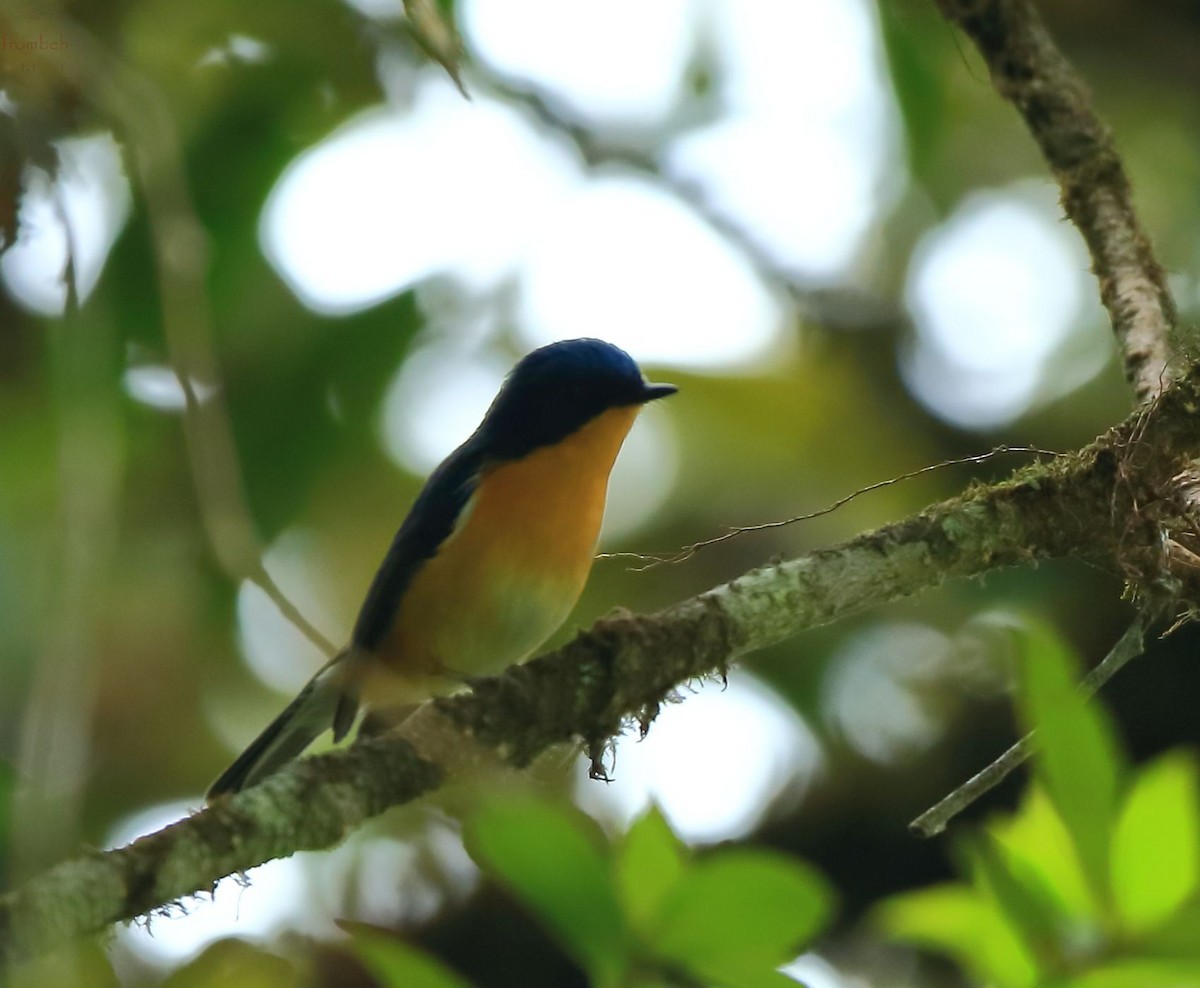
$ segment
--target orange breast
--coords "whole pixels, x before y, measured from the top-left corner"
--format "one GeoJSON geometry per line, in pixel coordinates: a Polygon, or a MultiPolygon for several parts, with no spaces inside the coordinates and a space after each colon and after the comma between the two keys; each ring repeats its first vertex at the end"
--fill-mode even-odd
{"type": "Polygon", "coordinates": [[[378,657],[390,668],[409,677],[442,672],[454,677],[494,673],[529,656],[562,624],[577,600],[592,565],[613,461],[640,408],[633,406],[608,410],[561,442],[486,470],[455,531],[409,584],[390,635],[382,642],[378,657]]]}

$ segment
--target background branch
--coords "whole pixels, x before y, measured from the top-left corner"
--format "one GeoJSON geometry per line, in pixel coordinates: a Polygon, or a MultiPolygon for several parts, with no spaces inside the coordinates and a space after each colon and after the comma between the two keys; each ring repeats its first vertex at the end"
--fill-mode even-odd
{"type": "Polygon", "coordinates": [[[969,35],[987,63],[996,90],[1017,107],[1060,185],[1062,204],[1069,219],[1078,227],[1087,245],[1104,304],[1121,347],[1125,371],[1139,401],[1152,399],[1171,378],[1171,339],[1178,315],[1163,272],[1134,209],[1131,186],[1109,130],[1096,115],[1086,84],[1055,45],[1030,0],[936,0],[941,12],[969,35]]]}
{"type": "MultiPolygon", "coordinates": [[[[268,573],[263,562],[263,546],[247,500],[213,337],[213,325],[205,282],[209,266],[208,237],[192,203],[181,144],[169,105],[157,86],[117,56],[75,20],[59,16],[51,19],[54,30],[64,37],[74,56],[55,65],[70,87],[111,121],[131,151],[131,176],[139,183],[154,243],[163,334],[170,362],[184,396],[184,433],[203,524],[217,562],[232,579],[254,582],[272,601],[286,618],[329,658],[338,648],[307,620],[268,573]]],[[[7,14],[20,32],[34,36],[47,19],[18,4],[7,14]]]]}

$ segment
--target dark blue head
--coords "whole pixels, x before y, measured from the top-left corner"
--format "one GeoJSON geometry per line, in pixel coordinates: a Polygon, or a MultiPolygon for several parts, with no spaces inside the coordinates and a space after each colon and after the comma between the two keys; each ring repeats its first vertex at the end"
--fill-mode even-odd
{"type": "Polygon", "coordinates": [[[649,384],[632,358],[622,349],[597,339],[576,339],[554,343],[534,351],[518,362],[509,374],[480,427],[480,438],[486,445],[488,456],[511,460],[536,448],[557,442],[610,408],[643,404],[674,393],[677,389],[673,385],[649,384]]]}

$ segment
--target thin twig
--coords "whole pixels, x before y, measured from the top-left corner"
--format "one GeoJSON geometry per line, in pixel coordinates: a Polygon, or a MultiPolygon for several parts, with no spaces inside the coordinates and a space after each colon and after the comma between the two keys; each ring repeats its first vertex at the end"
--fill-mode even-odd
{"type": "Polygon", "coordinates": [[[29,679],[28,700],[22,714],[16,763],[18,780],[10,811],[11,836],[7,855],[11,873],[24,876],[65,853],[78,838],[92,746],[91,737],[100,672],[96,639],[105,609],[103,589],[108,586],[124,464],[117,411],[107,376],[114,340],[105,312],[81,314],[78,290],[78,236],[63,194],[64,167],[61,158],[52,176],[53,206],[64,233],[66,256],[62,272],[64,307],[61,319],[48,327],[56,425],[57,469],[57,547],[54,582],[55,590],[29,679]]]}
{"type": "Polygon", "coordinates": [[[413,37],[424,51],[445,70],[463,97],[469,100],[470,95],[463,82],[461,67],[464,57],[464,48],[452,18],[445,16],[435,0],[402,0],[413,37]]]}
{"type": "Polygon", "coordinates": [[[775,529],[810,520],[832,513],[861,496],[943,468],[960,465],[983,463],[997,456],[1013,453],[1031,453],[1055,457],[1063,455],[1059,452],[1032,446],[1017,446],[1002,444],[985,453],[951,459],[924,466],[856,490],[819,510],[781,520],[731,528],[721,535],[686,546],[669,555],[658,555],[627,552],[603,553],[597,555],[596,559],[627,559],[639,561],[643,565],[631,567],[631,571],[641,571],[663,564],[675,564],[689,559],[700,550],[747,533],[775,529]]]}
{"type": "Polygon", "coordinates": [[[248,580],[261,589],[273,602],[283,617],[295,627],[328,658],[332,658],[338,651],[337,646],[312,625],[278,586],[268,572],[262,562],[246,576],[248,580]]]}
{"type": "MultiPolygon", "coordinates": [[[[74,57],[54,64],[69,84],[108,118],[131,149],[132,172],[140,184],[155,248],[163,330],[170,361],[184,396],[184,431],[203,522],[217,561],[233,580],[247,579],[262,589],[289,621],[330,658],[337,648],[305,618],[264,569],[262,545],[248,505],[216,356],[204,277],[208,258],[207,237],[192,205],[179,137],[162,93],[145,77],[116,56],[78,22],[60,16],[54,29],[67,38],[74,57]],[[206,385],[203,396],[198,394],[197,381],[206,385]]],[[[11,14],[34,24],[32,13],[19,7],[11,14]]],[[[67,275],[73,282],[75,270],[69,267],[67,275]]]]}
{"type": "Polygon", "coordinates": [[[73,225],[66,207],[65,198],[61,180],[63,167],[62,158],[60,153],[58,175],[50,178],[55,185],[54,200],[55,213],[63,229],[66,248],[66,255],[62,277],[65,291],[63,316],[68,318],[79,313],[80,301],[78,293],[77,244],[73,225]]]}
{"type": "MultiPolygon", "coordinates": [[[[943,832],[950,820],[997,786],[1014,770],[1026,762],[1036,751],[1036,732],[1029,732],[989,765],[908,824],[910,831],[921,837],[933,837],[943,832]]],[[[1140,613],[1102,661],[1080,680],[1079,692],[1089,699],[1121,669],[1144,651],[1145,621],[1140,613]]]]}

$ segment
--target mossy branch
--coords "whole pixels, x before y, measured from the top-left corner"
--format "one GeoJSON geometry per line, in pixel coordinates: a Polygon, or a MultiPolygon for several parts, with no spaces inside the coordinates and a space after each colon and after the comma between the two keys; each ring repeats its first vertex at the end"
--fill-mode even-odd
{"type": "Polygon", "coordinates": [[[1175,312],[1164,277],[1133,211],[1128,182],[1108,132],[1094,115],[1086,90],[1052,43],[1027,0],[936,0],[944,13],[967,31],[983,54],[999,91],[1017,106],[1059,180],[1065,210],[1085,236],[1135,393],[1149,404],[1079,452],[1024,469],[1004,483],[977,489],[847,542],[757,570],[654,615],[608,617],[558,651],[474,685],[473,692],[429,703],[395,735],[297,762],[265,784],[220,802],[122,849],[81,853],[0,897],[0,956],[24,957],[210,888],[222,877],[301,850],[330,847],[368,818],[471,771],[477,752],[489,751],[519,768],[553,744],[582,738],[594,755],[632,719],[646,726],[673,691],[690,680],[720,672],[745,653],[868,607],[920,592],[950,578],[1067,554],[1120,572],[1148,611],[1200,610],[1200,547],[1188,463],[1200,456],[1200,372],[1193,368],[1165,390],[1175,312]]]}
{"type": "Polygon", "coordinates": [[[839,545],[748,572],[737,579],[652,615],[621,614],[604,619],[563,648],[476,684],[471,692],[430,702],[394,736],[373,739],[337,752],[304,759],[263,783],[118,850],[82,853],[0,898],[0,951],[13,958],[39,952],[210,888],[220,878],[299,850],[331,847],[366,819],[470,772],[480,750],[521,768],[552,745],[582,739],[595,755],[632,721],[646,727],[674,690],[696,678],[722,672],[739,657],[799,632],[937,585],[946,579],[1068,554],[1119,571],[1150,608],[1200,607],[1200,591],[1190,559],[1199,526],[1175,482],[1182,465],[1200,453],[1200,371],[1195,369],[1154,402],[1079,452],[1023,469],[1005,482],[974,490],[839,545]]]}

